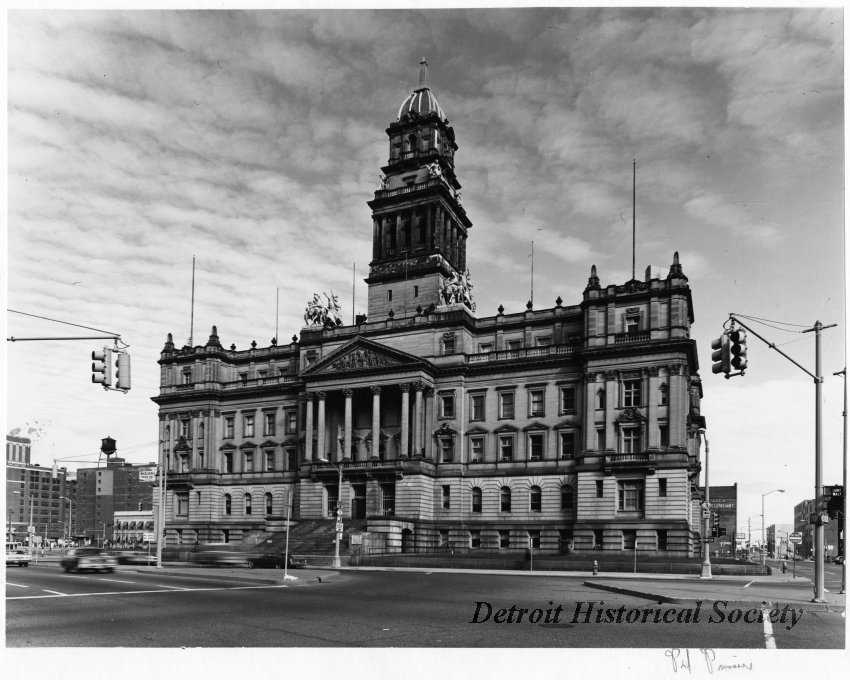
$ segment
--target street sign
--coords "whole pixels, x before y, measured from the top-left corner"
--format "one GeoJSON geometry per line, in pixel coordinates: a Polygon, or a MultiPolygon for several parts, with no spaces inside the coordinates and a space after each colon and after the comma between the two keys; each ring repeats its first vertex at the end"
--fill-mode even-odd
{"type": "Polygon", "coordinates": [[[33,525],[31,525],[27,527],[28,534],[29,533],[35,533],[36,527],[33,525]]]}
{"type": "Polygon", "coordinates": [[[157,468],[155,467],[147,467],[143,468],[139,468],[139,482],[146,482],[150,483],[155,482],[156,478],[157,468]]]}
{"type": "Polygon", "coordinates": [[[802,543],[802,534],[799,532],[793,532],[788,535],[788,542],[795,545],[802,543]]]}
{"type": "Polygon", "coordinates": [[[155,533],[153,532],[143,532],[143,541],[146,542],[151,542],[155,540],[155,533]]]}
{"type": "Polygon", "coordinates": [[[707,519],[711,517],[711,511],[709,510],[704,509],[702,513],[702,517],[703,519],[707,519]]]}
{"type": "Polygon", "coordinates": [[[340,534],[343,530],[343,524],[341,520],[337,520],[336,525],[336,532],[340,534]]]}

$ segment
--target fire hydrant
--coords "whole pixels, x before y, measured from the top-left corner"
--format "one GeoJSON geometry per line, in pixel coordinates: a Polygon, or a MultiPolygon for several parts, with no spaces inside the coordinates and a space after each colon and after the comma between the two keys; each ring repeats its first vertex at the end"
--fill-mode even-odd
{"type": "Polygon", "coordinates": [[[594,560],[593,565],[593,576],[598,575],[599,568],[598,563],[598,561],[594,560]]]}

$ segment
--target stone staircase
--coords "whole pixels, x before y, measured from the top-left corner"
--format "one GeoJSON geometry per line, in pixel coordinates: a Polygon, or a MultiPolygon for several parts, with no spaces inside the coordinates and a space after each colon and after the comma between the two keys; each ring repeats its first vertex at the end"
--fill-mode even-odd
{"type": "MultiPolygon", "coordinates": [[[[292,522],[289,534],[289,553],[295,555],[333,555],[335,551],[335,520],[327,519],[320,520],[301,520],[292,522]]],[[[286,545],[285,523],[281,530],[264,534],[258,545],[263,552],[284,553],[286,545]]],[[[349,554],[349,532],[360,532],[366,530],[366,520],[356,520],[346,519],[344,523],[344,529],[340,546],[340,554],[349,554]]]]}

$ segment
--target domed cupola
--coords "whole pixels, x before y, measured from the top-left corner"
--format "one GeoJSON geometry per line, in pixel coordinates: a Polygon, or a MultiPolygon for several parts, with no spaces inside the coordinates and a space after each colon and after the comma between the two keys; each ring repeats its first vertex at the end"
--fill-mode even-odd
{"type": "Polygon", "coordinates": [[[408,116],[426,116],[435,112],[442,122],[448,122],[446,117],[438,101],[431,91],[428,79],[428,67],[424,57],[420,63],[420,69],[418,86],[411,95],[406,98],[400,107],[398,114],[397,120],[401,121],[408,116]]]}

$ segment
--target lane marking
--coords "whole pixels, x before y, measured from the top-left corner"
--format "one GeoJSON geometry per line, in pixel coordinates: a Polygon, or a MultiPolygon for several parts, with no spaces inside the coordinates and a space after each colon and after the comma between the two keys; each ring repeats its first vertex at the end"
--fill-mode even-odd
{"type": "Polygon", "coordinates": [[[8,582],[6,582],[6,585],[9,586],[25,588],[29,588],[31,586],[21,584],[17,584],[8,582]]]}
{"type": "Polygon", "coordinates": [[[182,590],[180,591],[190,590],[189,588],[174,586],[162,584],[158,584],[158,587],[165,588],[169,588],[175,590],[182,590]]]}
{"type": "Polygon", "coordinates": [[[757,581],[752,581],[743,586],[745,588],[749,587],[751,585],[757,581]]]}
{"type": "Polygon", "coordinates": [[[124,591],[112,591],[88,593],[74,593],[70,594],[53,591],[44,590],[43,592],[54,593],[50,595],[37,595],[7,596],[5,600],[45,599],[59,596],[64,597],[110,596],[119,595],[152,594],[154,593],[167,594],[225,591],[232,590],[257,589],[275,589],[288,588],[288,585],[262,585],[258,586],[245,586],[205,588],[183,589],[179,591],[171,590],[146,590],[124,591]]]}
{"type": "Polygon", "coordinates": [[[771,623],[769,617],[769,610],[762,609],[763,621],[763,627],[765,639],[766,649],[776,649],[776,644],[771,623]]]}
{"type": "Polygon", "coordinates": [[[102,581],[104,581],[120,583],[130,584],[134,584],[137,582],[131,581],[120,580],[116,579],[102,578],[97,580],[102,581]]]}

